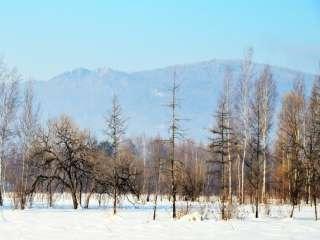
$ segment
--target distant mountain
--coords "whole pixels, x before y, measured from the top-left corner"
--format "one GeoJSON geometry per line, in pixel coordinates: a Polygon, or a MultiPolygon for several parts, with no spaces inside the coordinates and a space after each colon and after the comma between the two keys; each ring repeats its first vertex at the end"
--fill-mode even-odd
{"type": "MultiPolygon", "coordinates": [[[[92,70],[80,68],[60,74],[47,81],[35,81],[35,92],[41,104],[41,111],[44,119],[55,117],[62,113],[72,116],[81,127],[88,128],[100,138],[103,137],[104,117],[110,108],[113,93],[117,94],[125,114],[128,119],[128,135],[133,136],[145,133],[147,136],[159,134],[167,136],[168,110],[165,106],[169,99],[168,90],[171,85],[173,71],[176,70],[178,81],[181,85],[179,94],[181,109],[179,110],[181,118],[189,119],[183,123],[186,137],[190,137],[206,141],[208,134],[206,130],[212,122],[212,115],[216,106],[216,101],[223,83],[223,77],[226,66],[233,71],[233,78],[236,82],[239,77],[241,61],[235,60],[213,60],[193,64],[179,65],[152,70],[127,73],[106,68],[92,70]]],[[[291,88],[293,79],[299,74],[303,76],[309,89],[314,78],[313,74],[308,74],[274,66],[270,67],[278,86],[279,96],[291,88]]],[[[259,73],[265,65],[261,64],[254,64],[254,73],[259,73]]],[[[278,96],[278,102],[282,99],[278,96]]]]}

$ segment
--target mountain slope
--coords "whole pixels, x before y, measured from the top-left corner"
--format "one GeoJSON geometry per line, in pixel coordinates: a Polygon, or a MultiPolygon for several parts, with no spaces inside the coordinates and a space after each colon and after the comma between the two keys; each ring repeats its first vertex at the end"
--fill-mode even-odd
{"type": "MultiPolygon", "coordinates": [[[[172,66],[159,69],[129,73],[107,69],[90,70],[81,68],[60,74],[47,81],[35,81],[35,92],[41,103],[42,115],[44,119],[50,118],[65,113],[73,117],[78,124],[82,127],[91,129],[100,139],[103,135],[104,118],[110,106],[113,93],[118,95],[125,114],[128,119],[128,134],[132,136],[140,134],[153,135],[159,133],[165,136],[167,134],[168,110],[165,106],[169,98],[168,93],[171,83],[173,71],[176,70],[180,87],[179,94],[181,109],[179,109],[181,118],[190,119],[183,123],[186,137],[191,137],[205,141],[208,135],[206,130],[212,121],[212,115],[216,106],[216,100],[222,85],[224,72],[226,67],[231,68],[235,82],[239,76],[241,62],[236,60],[213,60],[192,64],[172,66]]],[[[279,95],[291,88],[291,82],[299,73],[303,76],[309,88],[314,77],[310,74],[300,73],[292,70],[271,66],[271,71],[278,84],[279,95]]],[[[255,76],[263,68],[264,64],[254,64],[255,76]]]]}

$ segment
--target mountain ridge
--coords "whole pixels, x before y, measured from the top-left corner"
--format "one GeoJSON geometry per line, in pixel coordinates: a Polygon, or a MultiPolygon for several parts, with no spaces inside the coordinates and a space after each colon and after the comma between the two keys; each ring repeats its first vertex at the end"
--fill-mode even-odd
{"type": "MultiPolygon", "coordinates": [[[[143,134],[151,136],[158,134],[166,136],[169,116],[169,110],[163,107],[168,101],[169,97],[167,89],[171,87],[172,72],[176,69],[178,81],[182,85],[178,97],[182,99],[181,103],[180,116],[191,120],[184,123],[184,128],[188,130],[185,136],[204,141],[209,134],[205,131],[212,123],[212,114],[215,110],[217,97],[219,96],[223,81],[224,72],[226,67],[232,70],[234,83],[239,77],[241,60],[221,60],[213,59],[213,60],[187,64],[178,64],[151,70],[126,72],[104,67],[91,70],[86,68],[77,68],[57,75],[46,81],[34,81],[35,93],[42,107],[43,119],[56,117],[62,113],[70,115],[81,127],[88,128],[99,138],[103,137],[104,117],[111,105],[112,94],[117,94],[125,114],[129,118],[128,127],[128,134],[132,136],[143,134]]],[[[308,91],[315,75],[295,70],[269,65],[277,84],[280,95],[291,88],[291,82],[299,75],[304,77],[308,91]]],[[[254,63],[253,70],[256,77],[266,64],[254,63]]],[[[278,106],[281,98],[277,97],[278,106]]]]}
{"type": "MultiPolygon", "coordinates": [[[[167,65],[162,67],[158,67],[147,69],[138,70],[132,71],[127,71],[104,66],[96,68],[79,67],[64,71],[50,78],[45,80],[40,80],[43,81],[49,81],[53,79],[62,76],[60,75],[68,74],[79,71],[79,70],[84,71],[97,72],[100,70],[106,70],[112,72],[120,73],[125,74],[132,74],[144,72],[148,72],[160,70],[169,69],[167,68],[173,69],[176,67],[189,67],[193,65],[206,64],[213,62],[216,62],[222,64],[229,64],[231,63],[239,65],[241,64],[243,60],[241,59],[220,59],[212,58],[214,59],[205,60],[197,62],[184,63],[180,64],[167,65]]],[[[266,66],[270,66],[271,68],[275,68],[294,73],[302,74],[303,75],[307,74],[308,75],[316,75],[316,74],[309,72],[298,70],[288,67],[280,66],[276,65],[253,61],[252,63],[255,65],[266,66]]]]}

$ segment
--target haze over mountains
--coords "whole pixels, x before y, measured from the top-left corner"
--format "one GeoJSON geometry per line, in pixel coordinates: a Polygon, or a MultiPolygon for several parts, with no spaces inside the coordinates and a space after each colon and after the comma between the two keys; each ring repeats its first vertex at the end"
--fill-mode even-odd
{"type": "MultiPolygon", "coordinates": [[[[45,81],[36,81],[34,85],[36,95],[39,99],[43,119],[55,117],[62,113],[70,115],[82,127],[90,129],[99,138],[103,137],[104,117],[110,108],[113,94],[117,94],[125,115],[128,119],[127,135],[133,136],[145,133],[148,136],[160,134],[166,137],[169,109],[164,106],[169,100],[169,89],[172,83],[173,70],[177,71],[177,80],[180,84],[179,94],[181,109],[179,109],[180,117],[188,120],[182,123],[187,138],[191,137],[199,140],[206,141],[208,134],[206,129],[210,126],[216,106],[216,101],[222,87],[225,69],[230,68],[233,73],[233,82],[237,82],[240,74],[241,60],[213,60],[190,64],[171,66],[158,69],[128,73],[105,68],[93,70],[80,68],[65,72],[45,81]]],[[[304,77],[308,89],[310,89],[314,75],[283,68],[271,66],[273,76],[277,83],[278,95],[277,102],[279,103],[283,93],[291,88],[292,82],[299,74],[304,77]]],[[[255,63],[253,72],[256,77],[265,65],[255,63]]]]}

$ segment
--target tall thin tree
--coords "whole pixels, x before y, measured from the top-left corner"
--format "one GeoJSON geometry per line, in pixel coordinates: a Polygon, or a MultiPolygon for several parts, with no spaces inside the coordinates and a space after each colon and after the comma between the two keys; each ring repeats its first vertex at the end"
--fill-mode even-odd
{"type": "Polygon", "coordinates": [[[247,156],[248,146],[250,135],[249,129],[250,101],[250,86],[252,78],[253,72],[253,66],[252,61],[253,49],[251,48],[247,50],[247,51],[241,66],[241,72],[239,81],[237,87],[236,101],[234,101],[235,105],[236,113],[237,118],[236,118],[239,131],[240,142],[239,146],[242,153],[241,156],[241,164],[240,177],[238,176],[240,180],[238,184],[238,188],[240,203],[244,203],[244,190],[245,160],[247,156]]]}
{"type": "Polygon", "coordinates": [[[1,58],[0,61],[0,206],[3,206],[3,196],[4,188],[5,174],[4,170],[5,168],[6,150],[8,143],[15,133],[14,128],[14,123],[17,111],[18,103],[18,85],[20,78],[20,76],[16,69],[9,70],[1,58]]]}
{"type": "Polygon", "coordinates": [[[34,138],[38,132],[39,126],[39,106],[35,102],[33,87],[33,82],[29,80],[25,89],[23,99],[21,103],[21,115],[19,120],[18,129],[18,136],[20,140],[21,152],[22,169],[21,170],[20,197],[20,208],[24,209],[26,201],[27,188],[28,182],[28,157],[30,148],[34,138]]]}
{"type": "Polygon", "coordinates": [[[170,93],[170,101],[168,105],[167,105],[170,110],[170,118],[169,131],[170,135],[169,140],[170,149],[169,158],[169,171],[171,179],[171,186],[172,208],[172,217],[176,219],[176,205],[178,185],[177,179],[177,175],[179,171],[179,164],[182,163],[178,161],[176,157],[176,146],[178,138],[182,137],[182,133],[180,125],[181,119],[178,115],[177,111],[179,106],[177,95],[180,86],[177,82],[177,75],[176,71],[173,72],[172,87],[169,89],[170,93]]]}
{"type": "Polygon", "coordinates": [[[116,95],[114,95],[112,101],[112,105],[111,110],[106,118],[106,132],[109,142],[111,143],[112,151],[111,157],[113,162],[112,165],[113,171],[112,169],[113,181],[112,185],[113,197],[113,213],[116,214],[117,210],[118,189],[119,175],[118,169],[119,163],[119,157],[120,145],[126,128],[125,123],[126,125],[126,120],[124,119],[121,106],[116,95]]]}

